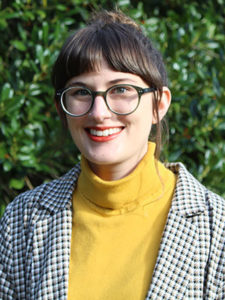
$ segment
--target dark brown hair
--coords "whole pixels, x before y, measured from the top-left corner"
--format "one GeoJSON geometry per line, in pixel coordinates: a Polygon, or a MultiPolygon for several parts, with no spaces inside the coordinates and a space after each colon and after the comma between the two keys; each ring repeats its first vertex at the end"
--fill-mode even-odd
{"type": "MultiPolygon", "coordinates": [[[[161,55],[154,47],[151,42],[144,34],[139,26],[129,17],[118,11],[102,11],[94,14],[86,27],[80,29],[69,37],[63,46],[53,68],[52,79],[55,91],[64,88],[69,79],[75,76],[91,71],[98,70],[101,64],[104,59],[113,70],[132,73],[140,76],[149,86],[158,89],[154,94],[153,107],[153,111],[158,121],[156,125],[154,140],[156,143],[156,150],[155,157],[159,157],[161,146],[161,138],[162,134],[161,129],[162,125],[158,115],[158,105],[161,99],[163,86],[167,86],[167,75],[161,55]]],[[[66,123],[65,115],[56,96],[55,98],[56,106],[62,120],[66,123]]]]}

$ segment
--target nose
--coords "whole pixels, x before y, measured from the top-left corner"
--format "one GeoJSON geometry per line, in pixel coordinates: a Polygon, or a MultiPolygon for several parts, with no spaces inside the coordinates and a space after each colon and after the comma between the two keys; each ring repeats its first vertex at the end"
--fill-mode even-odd
{"type": "Polygon", "coordinates": [[[95,98],[93,106],[90,112],[90,115],[97,121],[102,121],[106,118],[112,117],[111,116],[111,112],[107,106],[106,102],[105,101],[103,96],[97,95],[95,98]]]}

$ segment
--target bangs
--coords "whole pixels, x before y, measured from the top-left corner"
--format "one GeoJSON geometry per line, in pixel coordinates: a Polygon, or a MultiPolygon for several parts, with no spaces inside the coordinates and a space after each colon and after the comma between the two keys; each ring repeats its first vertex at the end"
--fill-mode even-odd
{"type": "Polygon", "coordinates": [[[100,66],[103,56],[101,43],[99,41],[97,32],[95,31],[85,29],[81,30],[74,36],[69,44],[68,43],[68,48],[65,54],[65,62],[64,60],[66,71],[66,75],[68,79],[75,76],[88,72],[95,71],[99,70],[100,66]]]}
{"type": "Polygon", "coordinates": [[[155,66],[149,56],[149,50],[141,39],[139,31],[134,32],[132,27],[132,33],[129,25],[113,24],[113,28],[110,24],[108,24],[100,28],[87,27],[80,30],[69,38],[65,44],[56,62],[57,70],[53,70],[54,77],[53,79],[53,83],[56,89],[59,89],[65,87],[67,81],[73,77],[85,73],[93,71],[99,71],[103,60],[107,63],[112,70],[131,73],[138,75],[151,86],[160,89],[159,82],[163,82],[156,65],[155,66]]]}

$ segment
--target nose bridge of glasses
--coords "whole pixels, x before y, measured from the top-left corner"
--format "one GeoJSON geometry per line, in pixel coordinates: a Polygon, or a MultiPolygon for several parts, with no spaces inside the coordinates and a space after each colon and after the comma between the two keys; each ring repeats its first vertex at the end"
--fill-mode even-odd
{"type": "Polygon", "coordinates": [[[92,100],[93,98],[92,106],[92,110],[101,112],[106,110],[109,111],[110,109],[107,102],[106,97],[107,91],[92,91],[92,100]],[[96,103],[96,97],[98,96],[102,96],[101,97],[99,100],[98,98],[96,103]],[[102,111],[103,106],[104,108],[102,111]]]}
{"type": "Polygon", "coordinates": [[[101,96],[105,99],[103,100],[106,100],[106,95],[107,91],[92,91],[92,95],[94,100],[97,96],[101,96]]]}

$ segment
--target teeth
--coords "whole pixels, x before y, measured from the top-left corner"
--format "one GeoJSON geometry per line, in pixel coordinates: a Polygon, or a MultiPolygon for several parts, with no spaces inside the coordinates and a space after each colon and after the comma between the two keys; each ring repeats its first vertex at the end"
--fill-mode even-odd
{"type": "Polygon", "coordinates": [[[93,135],[98,136],[108,136],[118,132],[121,131],[121,128],[109,128],[111,129],[101,130],[90,129],[90,133],[93,135]]]}

